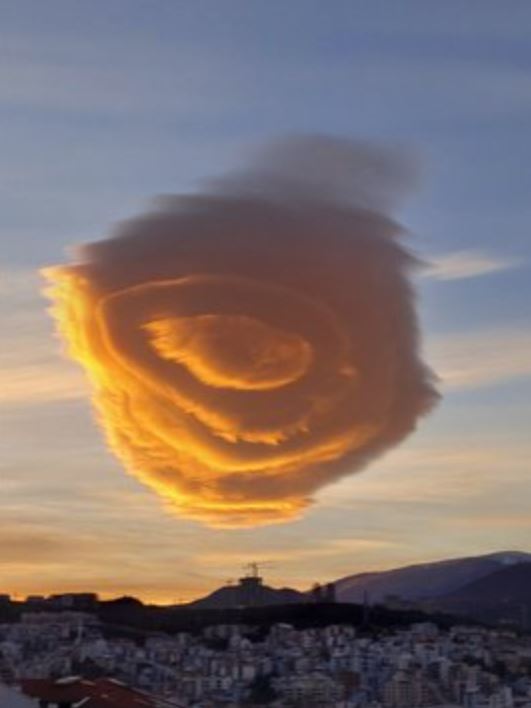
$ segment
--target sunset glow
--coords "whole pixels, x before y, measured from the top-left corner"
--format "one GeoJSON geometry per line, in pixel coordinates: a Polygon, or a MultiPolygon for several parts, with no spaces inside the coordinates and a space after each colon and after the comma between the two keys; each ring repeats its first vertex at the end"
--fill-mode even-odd
{"type": "Polygon", "coordinates": [[[507,550],[531,551],[529,461],[531,457],[531,340],[530,137],[531,3],[476,3],[408,1],[403,13],[391,2],[190,2],[7,0],[0,25],[3,66],[0,76],[2,164],[0,247],[0,458],[1,522],[0,594],[16,597],[79,591],[165,602],[197,598],[240,578],[255,561],[267,585],[305,590],[353,574],[507,550]]]}

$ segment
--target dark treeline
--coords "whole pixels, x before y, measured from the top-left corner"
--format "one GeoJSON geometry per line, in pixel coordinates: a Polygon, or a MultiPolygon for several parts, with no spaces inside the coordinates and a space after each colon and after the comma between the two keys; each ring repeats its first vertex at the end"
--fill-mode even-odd
{"type": "Polygon", "coordinates": [[[259,607],[251,607],[224,609],[197,609],[182,607],[164,607],[145,605],[132,598],[119,599],[100,603],[98,613],[101,620],[111,633],[138,630],[142,632],[163,632],[171,634],[179,632],[197,633],[209,626],[224,624],[238,624],[261,628],[266,632],[271,625],[278,623],[286,623],[300,629],[338,624],[350,625],[367,631],[408,625],[415,622],[434,621],[441,627],[448,627],[456,623],[456,619],[445,615],[428,615],[419,611],[397,611],[378,606],[368,608],[354,604],[330,603],[307,603],[259,607]]]}
{"type": "MultiPolygon", "coordinates": [[[[259,638],[265,636],[272,624],[287,623],[298,629],[315,628],[336,624],[351,625],[366,633],[407,626],[412,623],[431,621],[443,629],[466,620],[447,614],[429,614],[415,610],[392,610],[379,605],[367,607],[358,604],[315,602],[257,607],[245,607],[225,609],[203,609],[186,606],[168,606],[146,605],[134,597],[123,597],[118,599],[96,602],[94,612],[101,622],[106,635],[128,637],[139,641],[148,636],[162,633],[175,634],[179,632],[198,633],[207,627],[218,625],[245,625],[253,629],[248,636],[259,638]]],[[[54,611],[53,608],[42,607],[38,609],[26,602],[12,602],[0,605],[0,623],[19,621],[25,612],[54,611]]]]}

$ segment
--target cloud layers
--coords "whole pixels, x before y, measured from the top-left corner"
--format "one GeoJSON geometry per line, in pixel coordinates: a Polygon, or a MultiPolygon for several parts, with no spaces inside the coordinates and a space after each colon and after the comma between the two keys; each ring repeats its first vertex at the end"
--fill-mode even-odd
{"type": "Polygon", "coordinates": [[[94,402],[111,447],[130,471],[156,490],[181,513],[214,525],[237,526],[284,521],[299,516],[318,488],[365,465],[368,461],[404,438],[436,400],[430,374],[418,357],[416,321],[408,273],[416,263],[398,241],[399,228],[384,214],[409,175],[402,162],[380,150],[327,139],[286,141],[262,156],[261,164],[241,175],[219,181],[203,194],[166,198],[155,211],[122,224],[111,238],[83,247],[75,264],[47,270],[56,315],[72,356],[84,366],[93,382],[94,402]]]}

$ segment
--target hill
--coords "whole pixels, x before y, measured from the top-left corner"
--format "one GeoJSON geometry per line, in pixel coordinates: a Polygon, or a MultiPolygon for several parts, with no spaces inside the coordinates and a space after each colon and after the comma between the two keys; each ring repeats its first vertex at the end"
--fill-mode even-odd
{"type": "Polygon", "coordinates": [[[398,596],[409,601],[421,601],[449,595],[474,582],[505,568],[518,565],[522,563],[531,562],[531,554],[520,552],[508,551],[473,557],[461,558],[416,565],[379,572],[358,574],[342,578],[336,582],[336,595],[339,601],[361,603],[366,596],[371,603],[383,602],[388,596],[398,596]]]}
{"type": "Polygon", "coordinates": [[[258,607],[293,604],[307,601],[306,595],[291,588],[282,588],[276,589],[260,583],[250,584],[251,578],[246,578],[237,585],[230,585],[219,588],[210,594],[189,604],[188,607],[196,609],[228,609],[252,605],[258,607]]]}
{"type": "Polygon", "coordinates": [[[531,629],[531,562],[526,562],[500,569],[486,577],[473,581],[462,588],[434,601],[435,607],[453,614],[471,617],[483,622],[493,623],[510,622],[526,629],[531,629]]]}

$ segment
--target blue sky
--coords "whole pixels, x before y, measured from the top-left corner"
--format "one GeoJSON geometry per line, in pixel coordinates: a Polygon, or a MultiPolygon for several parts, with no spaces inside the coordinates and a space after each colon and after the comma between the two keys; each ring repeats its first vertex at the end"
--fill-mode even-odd
{"type": "Polygon", "coordinates": [[[68,563],[72,588],[94,583],[104,592],[132,589],[148,593],[134,563],[139,554],[147,557],[161,597],[194,594],[223,580],[252,557],[275,560],[272,576],[303,586],[311,583],[317,557],[324,579],[371,567],[512,547],[531,551],[528,538],[531,364],[530,258],[531,188],[531,5],[527,2],[391,0],[315,2],[311,0],[182,1],[94,0],[90,2],[9,0],[0,7],[0,210],[0,313],[5,322],[6,345],[0,356],[2,491],[5,540],[18,539],[19,551],[3,561],[10,591],[56,590],[61,566],[68,563]],[[326,490],[306,519],[289,526],[245,532],[213,532],[181,519],[161,515],[157,500],[123,473],[106,451],[93,422],[80,373],[60,355],[34,269],[64,260],[68,245],[105,236],[113,222],[141,211],[157,194],[191,190],[203,179],[239,165],[249,148],[278,135],[314,132],[379,141],[411,150],[417,157],[422,179],[397,216],[410,232],[409,246],[435,265],[418,282],[426,355],[443,379],[442,405],[407,443],[361,474],[326,490]],[[105,556],[92,550],[102,526],[114,530],[105,556]],[[185,562],[191,575],[176,580],[166,568],[185,562]],[[118,579],[112,573],[125,550],[132,556],[118,579]],[[176,550],[175,539],[186,537],[188,550],[176,550]]]}

